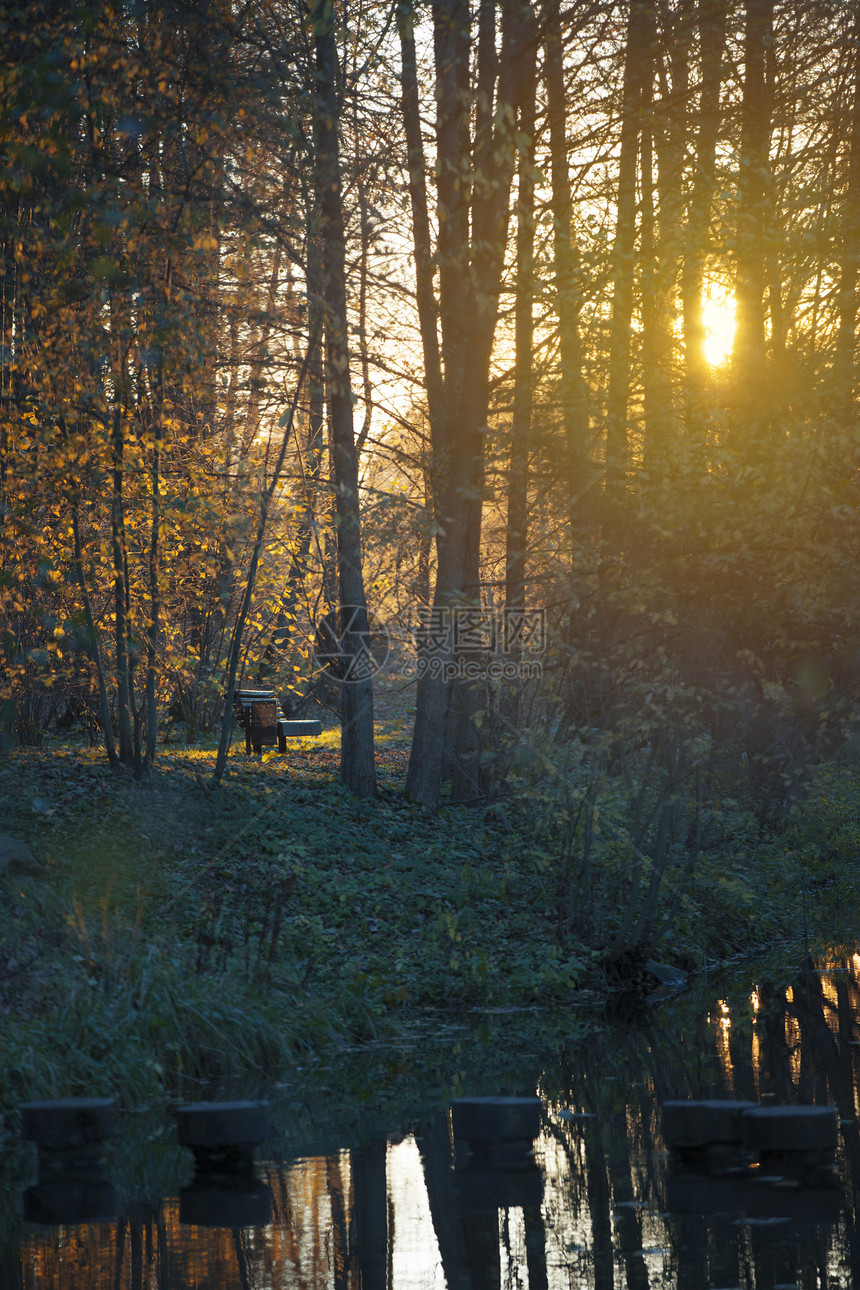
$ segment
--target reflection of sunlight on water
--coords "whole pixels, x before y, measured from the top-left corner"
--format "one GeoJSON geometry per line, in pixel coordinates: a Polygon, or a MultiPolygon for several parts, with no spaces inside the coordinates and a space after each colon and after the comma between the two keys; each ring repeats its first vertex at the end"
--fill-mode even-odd
{"type": "Polygon", "coordinates": [[[716,1020],[716,1044],[718,1057],[722,1068],[728,1090],[734,1095],[734,1076],[730,1044],[731,1021],[729,1003],[725,1000],[719,1000],[720,1016],[715,1019],[709,1017],[709,1021],[716,1020]]]}
{"type": "Polygon", "coordinates": [[[820,978],[823,998],[830,1007],[825,1006],[823,1010],[826,1023],[831,1032],[838,1037],[839,1027],[839,1020],[837,1012],[838,998],[837,988],[832,978],[822,973],[820,978]]]}
{"type": "MultiPolygon", "coordinates": [[[[797,1019],[785,1013],[785,1039],[791,1079],[795,1089],[799,1086],[801,1067],[801,1030],[797,1019]]],[[[794,993],[792,987],[788,987],[785,992],[786,1003],[790,1005],[794,1003],[794,993]]]]}
{"type": "Polygon", "coordinates": [[[392,1284],[399,1288],[414,1287],[419,1290],[431,1287],[446,1287],[438,1243],[433,1225],[419,1149],[412,1135],[387,1150],[387,1169],[389,1205],[393,1214],[392,1248],[390,1252],[392,1284]]]}
{"type": "Polygon", "coordinates": [[[523,1211],[519,1208],[499,1210],[500,1280],[501,1287],[519,1288],[523,1283],[522,1270],[527,1268],[527,1250],[525,1224],[523,1211]]]}
{"type": "Polygon", "coordinates": [[[566,1269],[573,1279],[571,1285],[589,1285],[589,1271],[594,1255],[594,1235],[588,1198],[588,1165],[583,1126],[565,1126],[560,1135],[542,1133],[535,1144],[536,1152],[543,1165],[545,1179],[542,1218],[546,1233],[548,1267],[566,1269]]]}
{"type": "Polygon", "coordinates": [[[757,1015],[761,1005],[758,992],[755,987],[751,993],[750,1000],[753,1010],[753,1021],[751,1037],[751,1061],[755,1094],[757,1101],[761,1095],[760,1081],[761,1077],[762,1053],[762,1047],[760,1034],[756,1024],[758,1019],[757,1015]]]}

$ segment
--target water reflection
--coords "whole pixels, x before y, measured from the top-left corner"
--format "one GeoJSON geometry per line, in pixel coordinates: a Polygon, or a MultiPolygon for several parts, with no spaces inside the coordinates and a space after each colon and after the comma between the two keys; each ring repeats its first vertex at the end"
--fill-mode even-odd
{"type": "Polygon", "coordinates": [[[808,973],[786,990],[762,982],[725,994],[697,1015],[690,1000],[675,1002],[655,1020],[630,1031],[606,1031],[553,1057],[534,1076],[545,1107],[534,1163],[513,1160],[494,1165],[458,1158],[449,1118],[442,1114],[417,1124],[414,1133],[368,1136],[339,1151],[257,1166],[257,1177],[270,1192],[271,1222],[261,1227],[205,1228],[182,1222],[178,1198],[124,1207],[119,1221],[51,1228],[19,1225],[15,1244],[0,1255],[0,1284],[22,1290],[109,1287],[113,1290],[214,1290],[229,1286],[326,1290],[642,1290],[860,1286],[860,1243],[856,1229],[855,1196],[860,1193],[860,955],[855,954],[808,973]],[[841,1120],[838,1187],[825,1188],[759,1183],[731,1172],[684,1170],[671,1160],[663,1139],[661,1103],[669,1098],[732,1097],[757,1101],[835,1105],[841,1120]]]}

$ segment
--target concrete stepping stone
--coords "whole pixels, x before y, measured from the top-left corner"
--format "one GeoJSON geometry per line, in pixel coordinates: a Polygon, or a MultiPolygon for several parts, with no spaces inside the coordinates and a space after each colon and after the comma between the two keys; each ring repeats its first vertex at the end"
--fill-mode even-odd
{"type": "Polygon", "coordinates": [[[24,1198],[24,1217],[29,1222],[52,1225],[61,1223],[106,1222],[115,1219],[118,1204],[117,1193],[105,1177],[104,1146],[113,1133],[113,1100],[105,1098],[66,1098],[25,1103],[21,1105],[23,1137],[38,1146],[39,1184],[27,1189],[24,1198]]]}
{"type": "Polygon", "coordinates": [[[36,1143],[41,1155],[68,1152],[98,1156],[105,1141],[112,1136],[114,1100],[105,1098],[66,1098],[24,1103],[20,1106],[22,1118],[22,1132],[25,1139],[36,1143]]]}
{"type": "Polygon", "coordinates": [[[666,1141],[672,1148],[683,1151],[695,1150],[714,1145],[742,1144],[745,1140],[743,1117],[746,1112],[757,1109],[757,1102],[723,1099],[705,1100],[673,1100],[662,1103],[664,1133],[666,1141]]]}
{"type": "Polygon", "coordinates": [[[265,1101],[238,1101],[234,1102],[200,1102],[176,1108],[179,1144],[190,1148],[194,1154],[197,1173],[219,1171],[247,1171],[251,1169],[254,1148],[267,1139],[270,1133],[269,1103],[265,1101]]]}
{"type": "Polygon", "coordinates": [[[538,1097],[477,1097],[454,1100],[451,1105],[453,1131],[455,1136],[474,1143],[532,1142],[540,1133],[541,1102],[538,1097]]]}
{"type": "Polygon", "coordinates": [[[235,1102],[200,1102],[176,1108],[179,1143],[187,1147],[208,1149],[227,1146],[243,1147],[251,1150],[267,1139],[270,1132],[269,1103],[265,1101],[239,1101],[235,1102]]]}
{"type": "Polygon", "coordinates": [[[824,1106],[767,1106],[747,1110],[742,1117],[744,1140],[752,1148],[763,1154],[812,1151],[819,1152],[833,1152],[838,1144],[838,1113],[836,1108],[824,1106]]]}

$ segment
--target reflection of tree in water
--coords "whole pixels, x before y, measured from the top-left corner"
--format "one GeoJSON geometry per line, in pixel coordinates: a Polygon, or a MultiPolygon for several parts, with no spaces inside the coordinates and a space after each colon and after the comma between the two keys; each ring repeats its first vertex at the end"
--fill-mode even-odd
{"type": "Polygon", "coordinates": [[[428,1199],[448,1290],[500,1290],[501,1270],[498,1214],[496,1210],[468,1212],[463,1207],[454,1180],[452,1146],[447,1118],[439,1118],[418,1139],[428,1199]]]}
{"type": "Polygon", "coordinates": [[[756,1086],[768,1101],[835,1103],[853,1121],[846,1143],[849,1197],[860,1187],[860,1145],[853,1120],[859,1061],[852,1047],[860,994],[855,976],[844,973],[834,989],[827,990],[827,978],[813,973],[811,990],[796,986],[787,1005],[784,992],[758,987],[758,1010],[734,1006],[712,1014],[695,1044],[683,1044],[679,1030],[650,1028],[616,1034],[586,1055],[574,1049],[543,1082],[550,1106],[550,1135],[564,1157],[564,1169],[555,1168],[555,1194],[547,1197],[547,1244],[557,1251],[574,1250],[568,1270],[580,1274],[577,1283],[599,1290],[621,1287],[644,1290],[659,1281],[682,1290],[698,1290],[708,1285],[765,1287],[797,1281],[806,1270],[821,1269],[820,1285],[834,1284],[824,1272],[838,1253],[854,1280],[837,1284],[860,1284],[852,1207],[835,1231],[812,1196],[807,1216],[803,1196],[787,1222],[767,1218],[756,1221],[742,1218],[741,1211],[705,1213],[667,1213],[666,1165],[659,1104],[667,1098],[722,1097],[754,1098],[756,1086]],[[578,1118],[559,1121],[559,1109],[578,1118]]]}
{"type": "MultiPolygon", "coordinates": [[[[802,976],[789,991],[760,983],[752,994],[732,990],[700,1021],[689,999],[655,1024],[615,1028],[559,1053],[540,1078],[547,1111],[538,1153],[545,1161],[542,1207],[484,1204],[475,1191],[460,1187],[448,1119],[442,1115],[418,1132],[410,1165],[411,1186],[424,1186],[435,1242],[448,1290],[497,1290],[527,1279],[530,1290],[575,1284],[578,1290],[700,1290],[707,1286],[771,1287],[782,1284],[860,1286],[860,1256],[853,1198],[860,1190],[860,1140],[855,1109],[860,1102],[860,958],[802,976]],[[728,1203],[709,1205],[708,1178],[697,1174],[701,1211],[686,1213],[690,1178],[666,1161],[660,1104],[668,1098],[723,1097],[731,1093],[740,1099],[837,1105],[843,1125],[840,1165],[844,1204],[838,1222],[828,1222],[814,1192],[799,1194],[790,1222],[752,1221],[728,1203]]],[[[107,1268],[115,1290],[288,1284],[306,1290],[387,1290],[394,1285],[395,1217],[400,1214],[391,1165],[391,1147],[381,1131],[350,1149],[265,1169],[273,1200],[272,1224],[247,1232],[191,1230],[180,1225],[177,1202],[126,1201],[119,1222],[66,1230],[61,1257],[53,1233],[29,1234],[20,1248],[14,1285],[58,1290],[70,1273],[86,1285],[88,1268],[107,1268]]],[[[717,1201],[734,1185],[717,1179],[717,1201]]]]}
{"type": "MultiPolygon", "coordinates": [[[[860,1140],[856,1115],[860,1085],[860,1028],[860,987],[857,975],[857,955],[835,971],[827,973],[810,969],[792,990],[792,1002],[786,1006],[788,1013],[796,1019],[801,1034],[802,1078],[799,1092],[802,1098],[837,1105],[842,1123],[842,1154],[840,1162],[844,1195],[852,1197],[860,1195],[860,1140]]],[[[860,1250],[854,1205],[843,1206],[838,1235],[843,1260],[850,1269],[850,1284],[860,1285],[860,1250]]],[[[823,1266],[823,1258],[819,1258],[818,1266],[823,1266]]]]}

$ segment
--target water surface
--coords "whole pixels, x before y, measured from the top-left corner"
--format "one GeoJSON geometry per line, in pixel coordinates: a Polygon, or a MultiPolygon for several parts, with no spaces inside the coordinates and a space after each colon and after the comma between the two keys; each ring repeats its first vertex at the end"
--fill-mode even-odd
{"type": "Polygon", "coordinates": [[[669,1290],[860,1286],[860,1242],[854,1225],[860,1186],[860,955],[842,955],[787,982],[747,974],[730,986],[706,986],[623,1023],[598,1025],[588,1037],[526,1051],[512,1042],[516,1018],[497,1029],[469,1022],[430,1054],[376,1054],[363,1071],[359,1054],[271,1093],[277,1134],[256,1162],[254,1177],[235,1183],[234,1228],[225,1208],[202,1206],[189,1155],[177,1148],[166,1116],[121,1118],[107,1171],[117,1199],[114,1219],[46,1225],[26,1221],[27,1189],[36,1183],[34,1158],[15,1176],[7,1170],[0,1280],[16,1290],[260,1287],[311,1290],[520,1290],[669,1290]],[[830,1187],[791,1179],[770,1182],[716,1168],[680,1166],[663,1140],[661,1104],[667,1098],[735,1097],[766,1103],[835,1105],[841,1122],[836,1176],[830,1187]],[[469,1160],[452,1138],[447,1104],[461,1093],[534,1094],[543,1100],[542,1130],[533,1157],[494,1162],[469,1160]]]}

